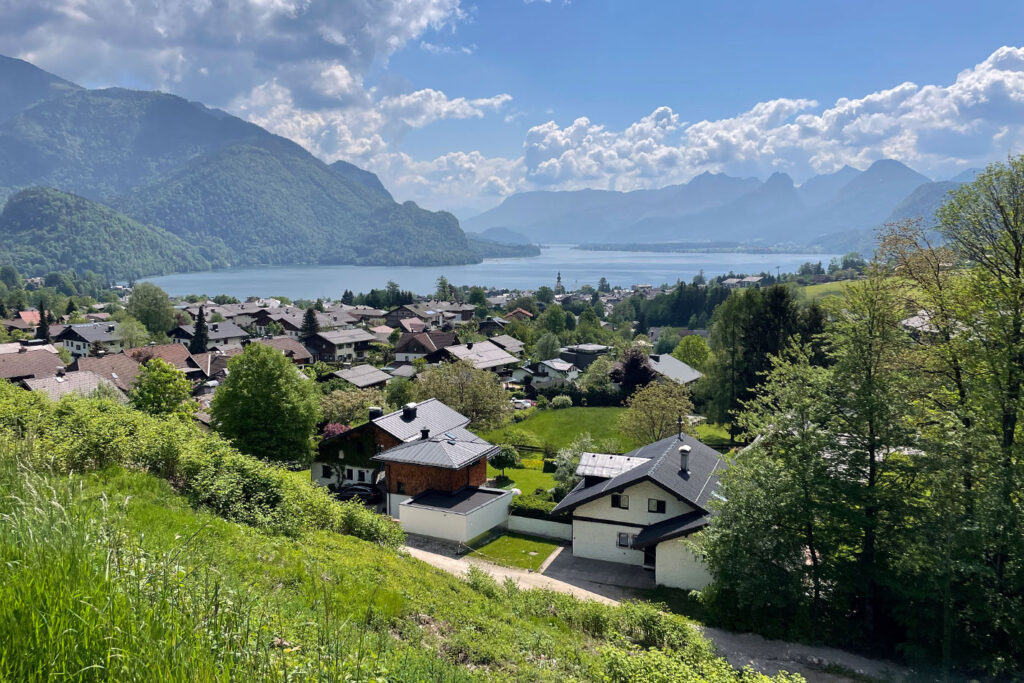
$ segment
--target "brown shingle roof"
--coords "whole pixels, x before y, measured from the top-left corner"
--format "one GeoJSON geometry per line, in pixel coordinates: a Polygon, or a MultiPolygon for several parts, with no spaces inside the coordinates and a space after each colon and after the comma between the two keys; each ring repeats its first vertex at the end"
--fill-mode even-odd
{"type": "Polygon", "coordinates": [[[78,359],[73,368],[80,371],[88,371],[109,380],[119,389],[125,392],[129,391],[140,369],[140,364],[133,358],[123,353],[95,357],[83,357],[78,359]]]}
{"type": "Polygon", "coordinates": [[[294,361],[301,362],[308,362],[312,360],[312,357],[308,350],[297,340],[291,337],[285,336],[276,336],[276,337],[254,340],[255,343],[263,344],[277,349],[294,361]]]}
{"type": "Polygon", "coordinates": [[[63,367],[64,363],[58,355],[44,350],[29,350],[22,353],[0,354],[0,379],[17,380],[29,378],[49,377],[55,375],[58,368],[63,367]]]}
{"type": "Polygon", "coordinates": [[[32,391],[39,391],[47,394],[53,399],[58,399],[66,394],[75,393],[86,395],[97,389],[100,385],[108,385],[116,390],[116,386],[110,381],[92,372],[86,371],[67,372],[66,375],[41,378],[27,379],[22,382],[23,386],[32,391]]]}
{"type": "Polygon", "coordinates": [[[456,334],[452,332],[443,332],[433,331],[435,332],[403,333],[397,342],[395,348],[396,353],[403,353],[414,342],[418,342],[429,353],[457,344],[458,340],[456,334]]]}
{"type": "Polygon", "coordinates": [[[152,358],[159,358],[179,369],[185,371],[194,369],[199,366],[191,362],[193,357],[185,345],[177,343],[147,346],[128,349],[125,353],[142,365],[152,358]]]}

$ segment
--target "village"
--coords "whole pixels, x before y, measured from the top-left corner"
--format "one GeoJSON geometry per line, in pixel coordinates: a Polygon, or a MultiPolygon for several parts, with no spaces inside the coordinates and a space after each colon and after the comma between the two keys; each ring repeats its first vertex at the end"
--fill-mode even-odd
{"type": "MultiPolygon", "coordinates": [[[[636,323],[615,316],[617,305],[634,297],[650,299],[671,289],[643,284],[629,288],[566,292],[558,280],[554,288],[525,292],[473,292],[476,305],[452,287],[449,300],[420,299],[388,309],[318,300],[305,308],[273,298],[252,298],[246,302],[182,301],[173,304],[177,324],[166,331],[166,342],[133,346],[131,323],[119,322],[102,303],[46,321],[53,312],[24,309],[2,323],[13,340],[0,346],[0,378],[57,400],[70,393],[127,400],[142,369],[157,358],[181,373],[192,386],[193,418],[204,429],[211,429],[210,402],[230,373],[231,361],[250,345],[266,346],[288,358],[301,378],[349,394],[360,413],[349,407],[345,424],[322,423],[311,465],[297,464],[314,485],[328,488],[339,500],[357,500],[397,521],[407,534],[455,556],[475,552],[478,558],[522,545],[512,564],[541,572],[562,554],[556,569],[569,582],[582,576],[590,587],[605,583],[644,588],[660,585],[689,590],[704,588],[710,577],[684,539],[708,524],[719,471],[725,466],[719,453],[690,434],[701,417],[680,412],[658,438],[624,452],[616,442],[610,452],[579,452],[569,488],[553,496],[556,452],[515,436],[495,444],[481,437],[487,430],[525,422],[532,414],[587,402],[586,379],[607,391],[605,405],[621,404],[621,382],[637,382],[628,373],[684,388],[701,378],[701,372],[668,352],[656,353],[660,330],[648,328],[636,335],[636,323]],[[507,395],[504,418],[480,425],[435,397],[387,405],[410,395],[397,387],[415,382],[421,373],[444,364],[460,364],[487,375],[507,395]],[[583,340],[562,346],[548,330],[563,331],[582,328],[583,340]],[[515,480],[539,478],[551,486],[527,490],[515,480]],[[623,370],[631,348],[642,369],[623,370]],[[586,310],[583,316],[571,313],[574,304],[586,310]],[[589,315],[593,334],[585,332],[589,315]]],[[[761,277],[723,280],[723,288],[756,286],[761,277]]],[[[118,290],[118,305],[131,308],[132,289],[118,290]]],[[[683,331],[706,345],[704,328],[683,331]]],[[[588,396],[602,404],[599,391],[588,396]]]]}

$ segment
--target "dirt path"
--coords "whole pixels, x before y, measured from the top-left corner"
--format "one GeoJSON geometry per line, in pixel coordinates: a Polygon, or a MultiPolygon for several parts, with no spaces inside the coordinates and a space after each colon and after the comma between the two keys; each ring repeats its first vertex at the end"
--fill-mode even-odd
{"type": "MultiPolygon", "coordinates": [[[[720,655],[736,668],[747,666],[766,674],[774,674],[780,671],[799,673],[812,682],[837,682],[858,680],[838,673],[845,670],[860,676],[886,681],[909,681],[910,675],[907,670],[889,662],[871,659],[833,648],[811,646],[768,639],[752,634],[743,634],[702,626],[701,631],[714,644],[720,655]]],[[[568,583],[539,573],[497,565],[472,556],[459,556],[456,549],[449,545],[411,538],[405,549],[412,557],[457,576],[463,576],[472,565],[488,572],[500,582],[510,577],[526,588],[541,588],[570,594],[580,598],[614,605],[634,595],[631,589],[582,581],[568,583]]],[[[555,560],[559,552],[572,552],[562,546],[541,566],[541,571],[555,560]]]]}

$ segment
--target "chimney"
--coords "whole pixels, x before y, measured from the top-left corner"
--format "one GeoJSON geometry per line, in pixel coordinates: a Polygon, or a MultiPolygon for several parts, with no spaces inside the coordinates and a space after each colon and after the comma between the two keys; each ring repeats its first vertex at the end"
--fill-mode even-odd
{"type": "Polygon", "coordinates": [[[680,459],[680,476],[689,475],[689,458],[691,450],[691,446],[684,444],[678,448],[680,459]]]}
{"type": "Polygon", "coordinates": [[[421,431],[421,440],[425,440],[429,439],[430,432],[430,428],[423,428],[419,431],[421,431]]]}
{"type": "Polygon", "coordinates": [[[25,353],[28,351],[28,347],[24,346],[19,346],[17,353],[25,353]]]}
{"type": "Polygon", "coordinates": [[[211,328],[213,332],[217,332],[219,329],[219,323],[213,323],[211,326],[211,328]]]}
{"type": "Polygon", "coordinates": [[[379,418],[383,416],[383,411],[381,407],[377,406],[370,406],[368,414],[369,420],[373,420],[379,418]]]}
{"type": "Polygon", "coordinates": [[[115,325],[111,324],[107,326],[107,332],[109,333],[113,333],[115,330],[115,325]]]}
{"type": "Polygon", "coordinates": [[[468,350],[471,350],[473,347],[473,342],[468,342],[466,346],[468,350]]]}
{"type": "Polygon", "coordinates": [[[411,420],[416,418],[417,410],[417,404],[413,402],[409,402],[403,406],[403,419],[411,420]]]}
{"type": "Polygon", "coordinates": [[[59,377],[64,377],[66,373],[66,371],[65,366],[58,366],[56,369],[56,375],[59,377]]]}

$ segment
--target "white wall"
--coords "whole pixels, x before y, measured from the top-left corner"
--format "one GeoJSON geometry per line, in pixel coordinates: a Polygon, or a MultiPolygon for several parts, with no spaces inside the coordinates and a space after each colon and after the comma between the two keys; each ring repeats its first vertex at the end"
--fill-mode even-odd
{"type": "Polygon", "coordinates": [[[401,514],[400,504],[405,501],[409,500],[411,496],[404,494],[387,493],[387,511],[394,519],[400,519],[400,512],[401,514]]]}
{"type": "Polygon", "coordinates": [[[512,515],[508,517],[507,527],[510,531],[559,540],[572,541],[572,524],[512,515]]]}
{"type": "Polygon", "coordinates": [[[314,462],[311,466],[311,480],[313,484],[321,486],[326,486],[330,484],[336,484],[340,482],[339,471],[339,467],[334,463],[326,463],[314,462]],[[326,464],[331,468],[331,477],[323,477],[323,465],[326,464]]]}
{"type": "Polygon", "coordinates": [[[505,525],[508,515],[508,509],[513,497],[510,491],[502,491],[503,495],[495,497],[480,507],[467,514],[463,514],[411,505],[398,505],[398,509],[393,509],[393,513],[400,511],[399,520],[402,527],[406,532],[464,543],[497,527],[505,525]]]}
{"type": "Polygon", "coordinates": [[[417,534],[443,539],[461,542],[469,540],[467,533],[467,516],[455,513],[407,505],[400,505],[401,511],[399,518],[400,524],[405,532],[417,534]]]}
{"type": "Polygon", "coordinates": [[[495,497],[484,505],[467,515],[465,541],[470,540],[498,526],[504,526],[508,518],[508,508],[514,497],[510,491],[502,491],[502,495],[495,497]]]}
{"type": "Polygon", "coordinates": [[[629,534],[630,538],[641,531],[641,528],[623,525],[587,522],[574,519],[572,526],[572,547],[574,556],[585,558],[642,566],[644,555],[642,551],[629,548],[622,548],[617,546],[617,534],[621,532],[629,534]]]}
{"type": "Polygon", "coordinates": [[[690,590],[701,590],[711,583],[711,577],[705,565],[690,549],[682,539],[673,539],[659,544],[656,549],[655,576],[657,584],[675,588],[690,590]]]}
{"type": "Polygon", "coordinates": [[[685,502],[680,501],[671,494],[655,484],[645,481],[628,488],[623,493],[629,496],[629,508],[625,510],[611,507],[611,494],[581,505],[574,510],[573,517],[586,517],[610,521],[625,522],[647,526],[690,512],[693,508],[685,502]],[[651,498],[665,501],[665,514],[648,513],[648,500],[651,498]]]}

